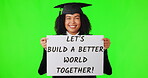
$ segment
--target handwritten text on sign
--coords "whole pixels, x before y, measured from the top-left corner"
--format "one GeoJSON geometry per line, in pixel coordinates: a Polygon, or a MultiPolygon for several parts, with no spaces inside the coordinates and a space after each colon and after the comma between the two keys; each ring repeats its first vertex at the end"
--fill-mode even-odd
{"type": "Polygon", "coordinates": [[[47,41],[47,75],[50,76],[76,76],[87,75],[102,75],[103,73],[103,54],[104,50],[103,41],[102,39],[105,37],[102,35],[76,35],[78,36],[71,35],[73,36],[65,35],[54,35],[52,36],[47,36],[48,40],[47,41]]]}

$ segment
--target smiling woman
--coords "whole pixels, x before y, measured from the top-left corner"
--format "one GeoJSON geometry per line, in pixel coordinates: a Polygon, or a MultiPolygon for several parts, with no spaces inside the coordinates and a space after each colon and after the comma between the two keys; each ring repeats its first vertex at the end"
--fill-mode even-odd
{"type": "MultiPolygon", "coordinates": [[[[59,15],[56,20],[55,25],[55,30],[57,35],[89,35],[90,29],[91,31],[91,26],[89,20],[85,14],[83,13],[81,9],[82,7],[91,6],[91,4],[79,3],[65,3],[67,4],[62,4],[55,7],[56,8],[63,8],[62,14],[59,15]]],[[[104,70],[103,73],[110,75],[112,74],[112,70],[109,62],[107,52],[107,48],[109,48],[110,44],[110,40],[106,38],[102,39],[104,40],[104,45],[105,49],[101,48],[102,47],[95,47],[91,46],[91,47],[85,46],[87,47],[82,47],[78,48],[81,50],[79,51],[80,53],[83,49],[84,53],[87,49],[87,53],[92,47],[92,49],[97,52],[98,50],[101,51],[101,53],[104,49],[104,70]],[[96,48],[97,50],[95,50],[96,48]]],[[[43,59],[42,60],[38,71],[40,75],[45,74],[47,72],[46,69],[47,68],[46,65],[47,64],[46,59],[46,54],[48,50],[47,51],[44,49],[43,59]]],[[[53,78],[96,78],[96,76],[63,76],[65,77],[59,76],[53,76],[53,78]]],[[[46,48],[47,44],[47,38],[42,38],[41,40],[41,44],[43,48],[46,48]]],[[[83,42],[83,39],[82,40],[83,42]]]]}

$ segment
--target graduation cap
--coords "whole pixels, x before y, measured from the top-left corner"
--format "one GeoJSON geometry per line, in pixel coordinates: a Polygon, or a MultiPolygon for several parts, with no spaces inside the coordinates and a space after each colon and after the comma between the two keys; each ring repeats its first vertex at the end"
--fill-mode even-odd
{"type": "Polygon", "coordinates": [[[61,16],[61,7],[62,9],[63,7],[62,14],[71,14],[78,13],[83,14],[83,11],[80,9],[84,7],[91,6],[93,4],[80,3],[72,2],[74,3],[67,3],[55,6],[54,8],[60,8],[59,16],[60,14],[61,16]]]}

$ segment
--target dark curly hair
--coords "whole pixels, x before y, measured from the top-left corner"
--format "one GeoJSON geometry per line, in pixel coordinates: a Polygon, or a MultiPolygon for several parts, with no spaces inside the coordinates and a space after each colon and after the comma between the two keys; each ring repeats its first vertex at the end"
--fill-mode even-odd
{"type": "MultiPolygon", "coordinates": [[[[57,35],[66,35],[66,31],[67,31],[65,27],[65,15],[67,14],[61,14],[63,15],[59,15],[56,20],[55,25],[55,30],[57,35]]],[[[80,26],[79,33],[80,31],[79,35],[89,35],[90,29],[91,31],[91,27],[88,17],[84,14],[80,14],[81,28],[80,26]]]]}

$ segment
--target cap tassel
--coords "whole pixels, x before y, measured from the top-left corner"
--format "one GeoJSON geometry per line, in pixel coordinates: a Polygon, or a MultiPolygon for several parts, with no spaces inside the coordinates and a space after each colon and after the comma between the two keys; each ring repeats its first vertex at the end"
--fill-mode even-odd
{"type": "Polygon", "coordinates": [[[62,7],[61,9],[60,7],[59,15],[60,17],[61,13],[62,7]]]}

